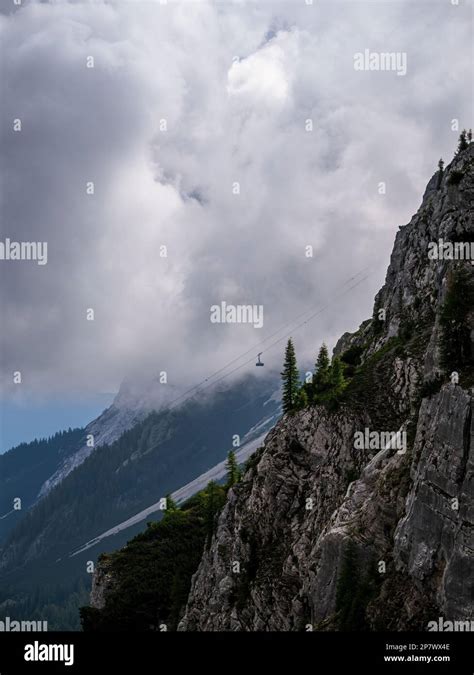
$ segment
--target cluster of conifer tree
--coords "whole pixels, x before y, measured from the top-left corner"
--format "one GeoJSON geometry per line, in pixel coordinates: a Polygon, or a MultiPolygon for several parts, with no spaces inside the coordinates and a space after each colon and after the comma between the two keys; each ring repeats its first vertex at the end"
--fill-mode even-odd
{"type": "Polygon", "coordinates": [[[472,141],[472,129],[469,129],[469,132],[464,129],[459,136],[458,145],[457,151],[458,153],[464,151],[472,141]]]}
{"type": "MultiPolygon", "coordinates": [[[[467,149],[469,145],[472,141],[472,128],[467,131],[464,129],[461,133],[458,140],[458,145],[456,153],[457,154],[467,149]]],[[[438,163],[439,174],[438,179],[438,190],[441,185],[441,181],[444,169],[444,161],[441,157],[438,163]]]]}
{"type": "Polygon", "coordinates": [[[226,463],[226,483],[220,486],[216,481],[210,481],[205,489],[194,495],[181,506],[177,505],[169,494],[166,498],[166,509],[161,520],[147,523],[147,529],[135,537],[123,548],[111,554],[102,554],[101,560],[114,580],[113,588],[107,593],[105,605],[101,610],[87,606],[81,607],[80,614],[83,631],[130,631],[134,630],[149,631],[175,630],[184,610],[192,579],[201,558],[203,546],[209,548],[220,511],[225,503],[227,491],[240,480],[241,473],[234,451],[230,451],[226,463]]]}
{"type": "Polygon", "coordinates": [[[344,389],[347,383],[344,374],[344,365],[336,355],[331,361],[327,347],[324,342],[319,351],[311,381],[301,383],[297,363],[295,350],[291,337],[286,346],[282,377],[282,406],[285,413],[300,409],[312,404],[322,403],[337,399],[344,389]]]}
{"type": "Polygon", "coordinates": [[[474,302],[474,276],[469,266],[460,265],[449,274],[447,291],[440,318],[441,333],[440,338],[440,346],[441,364],[448,375],[453,371],[465,371],[473,366],[473,358],[471,342],[471,332],[469,318],[474,302]]]}

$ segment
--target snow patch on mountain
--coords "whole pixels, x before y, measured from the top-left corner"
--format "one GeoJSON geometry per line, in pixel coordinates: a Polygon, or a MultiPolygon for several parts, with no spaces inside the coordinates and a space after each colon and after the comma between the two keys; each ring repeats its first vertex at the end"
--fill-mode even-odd
{"type": "MultiPolygon", "coordinates": [[[[174,492],[171,495],[173,500],[178,504],[183,503],[193,495],[206,487],[211,480],[218,481],[225,477],[226,471],[226,460],[223,460],[207,471],[174,492]]],[[[94,546],[106,538],[117,534],[126,529],[144,520],[150,515],[162,510],[161,498],[157,502],[91,540],[75,551],[71,553],[69,557],[73,557],[85,551],[94,546]]],[[[277,420],[280,415],[276,415],[267,419],[267,430],[259,436],[243,445],[236,453],[236,458],[239,464],[244,463],[263,443],[269,429],[277,420]]]]}

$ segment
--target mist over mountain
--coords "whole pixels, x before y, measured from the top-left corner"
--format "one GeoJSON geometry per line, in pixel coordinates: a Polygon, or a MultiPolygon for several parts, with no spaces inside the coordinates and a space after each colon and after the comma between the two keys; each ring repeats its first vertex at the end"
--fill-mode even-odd
{"type": "MultiPolygon", "coordinates": [[[[370,301],[382,282],[395,228],[415,211],[428,174],[441,156],[449,156],[460,129],[453,128],[453,117],[460,125],[471,116],[470,55],[472,17],[468,3],[433,2],[430,6],[406,0],[388,3],[358,2],[183,2],[79,2],[24,0],[16,10],[0,15],[0,28],[5,56],[2,146],[3,219],[0,225],[1,239],[49,242],[47,266],[1,261],[0,274],[4,326],[0,380],[2,400],[18,400],[25,394],[43,399],[55,396],[117,391],[124,378],[167,370],[169,385],[188,388],[304,311],[326,304],[344,281],[366,267],[372,271],[367,281],[300,333],[299,359],[313,359],[314,343],[335,341],[343,331],[353,330],[370,311],[370,301]],[[407,74],[354,71],[354,55],[365,49],[408,53],[407,74]],[[264,326],[211,324],[210,307],[221,302],[263,305],[264,326]],[[10,121],[21,117],[22,132],[14,132],[10,121]],[[22,371],[22,386],[13,384],[12,372],[22,371]],[[86,194],[87,183],[94,182],[94,194],[86,194]],[[432,58],[442,43],[443,58],[432,58]],[[94,68],[87,67],[88,56],[94,56],[94,68]]],[[[281,348],[264,355],[269,368],[281,366],[281,348]]]]}
{"type": "Polygon", "coordinates": [[[262,447],[251,457],[240,481],[229,476],[226,495],[215,495],[210,487],[177,511],[173,509],[162,522],[132,540],[125,548],[101,558],[94,579],[90,606],[82,610],[83,627],[89,631],[118,629],[200,631],[297,631],[320,630],[370,631],[438,630],[439,621],[468,623],[474,616],[474,560],[472,540],[474,529],[474,431],[472,414],[474,379],[474,270],[469,252],[474,236],[474,145],[460,140],[460,150],[447,168],[441,167],[428,183],[419,212],[397,234],[385,283],[375,299],[373,314],[354,334],[345,333],[335,347],[332,363],[320,352],[314,378],[288,398],[288,379],[284,388],[283,404],[286,414],[268,434],[262,447]],[[201,558],[183,548],[183,539],[190,531],[202,548],[201,558]],[[428,254],[433,242],[449,242],[444,254],[434,258],[428,254]],[[151,585],[132,580],[152,578],[151,585]]]}

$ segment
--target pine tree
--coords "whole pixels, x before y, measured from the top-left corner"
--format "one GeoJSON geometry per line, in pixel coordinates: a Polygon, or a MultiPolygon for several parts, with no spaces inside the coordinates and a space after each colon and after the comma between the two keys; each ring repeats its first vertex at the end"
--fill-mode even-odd
{"type": "Polygon", "coordinates": [[[466,130],[464,129],[461,133],[459,137],[458,149],[457,150],[458,153],[463,151],[463,150],[467,149],[468,145],[467,134],[466,130]]]}
{"type": "Polygon", "coordinates": [[[204,519],[205,523],[205,529],[207,537],[207,546],[209,547],[215,530],[216,518],[222,506],[225,499],[225,494],[222,488],[214,481],[210,481],[207,486],[206,491],[206,498],[205,515],[204,519]]]}
{"type": "Polygon", "coordinates": [[[171,494],[167,494],[165,498],[166,500],[166,513],[167,513],[178,510],[178,507],[175,501],[172,499],[171,494]]]}
{"type": "Polygon", "coordinates": [[[303,386],[299,391],[297,397],[296,405],[298,409],[303,409],[307,407],[308,405],[308,396],[305,388],[303,386]]]}
{"type": "Polygon", "coordinates": [[[372,568],[363,570],[360,563],[356,545],[353,540],[349,540],[343,550],[339,574],[336,584],[336,606],[338,629],[342,631],[361,631],[367,629],[365,613],[367,606],[373,594],[373,583],[371,579],[372,568]]]}
{"type": "Polygon", "coordinates": [[[437,183],[437,188],[438,190],[441,186],[444,170],[444,162],[442,158],[441,157],[438,163],[438,170],[439,168],[437,183]]]}
{"type": "Polygon", "coordinates": [[[327,347],[324,342],[320,349],[315,366],[315,373],[313,379],[313,389],[316,394],[324,393],[329,388],[330,370],[330,361],[327,347]]]}
{"type": "Polygon", "coordinates": [[[471,331],[469,323],[469,314],[474,304],[474,285],[472,279],[472,274],[469,269],[461,266],[453,271],[448,278],[447,290],[444,303],[441,309],[440,318],[441,331],[440,340],[440,359],[442,367],[448,374],[453,371],[458,371],[472,364],[471,341],[471,331]]]}
{"type": "Polygon", "coordinates": [[[291,337],[288,341],[285,352],[285,358],[283,370],[281,374],[282,380],[282,400],[283,412],[286,413],[295,409],[299,387],[299,374],[297,366],[296,356],[294,346],[291,337]]]}
{"type": "Polygon", "coordinates": [[[241,476],[239,467],[236,458],[235,452],[231,450],[228,454],[226,465],[227,477],[226,487],[229,488],[239,482],[241,476]]]}
{"type": "Polygon", "coordinates": [[[467,139],[470,144],[472,141],[472,129],[469,129],[468,133],[467,134],[467,139]]]}
{"type": "Polygon", "coordinates": [[[344,369],[343,365],[339,357],[334,357],[331,365],[330,376],[330,382],[331,394],[335,396],[341,393],[345,386],[344,369]]]}

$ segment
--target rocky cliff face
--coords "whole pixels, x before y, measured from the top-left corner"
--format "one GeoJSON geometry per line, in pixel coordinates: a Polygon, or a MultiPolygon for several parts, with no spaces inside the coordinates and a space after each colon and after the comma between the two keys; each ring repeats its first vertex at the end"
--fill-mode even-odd
{"type": "Polygon", "coordinates": [[[471,338],[468,352],[454,376],[442,356],[443,313],[454,275],[461,270],[468,285],[474,282],[474,268],[469,261],[429,259],[427,249],[431,241],[474,241],[474,144],[458,155],[442,174],[435,174],[429,183],[418,213],[397,235],[385,284],[375,299],[374,315],[353,335],[345,334],[334,349],[337,354],[358,354],[357,369],[336,410],[316,405],[284,417],[270,434],[241,481],[231,492],[219,519],[216,533],[196,572],[180,630],[322,630],[327,629],[426,630],[428,621],[473,619],[474,613],[474,453],[472,411],[473,399],[474,307],[468,308],[463,319],[471,338]],[[355,444],[355,433],[365,431],[406,433],[405,443],[355,444]]]}

